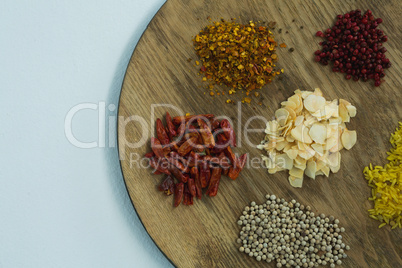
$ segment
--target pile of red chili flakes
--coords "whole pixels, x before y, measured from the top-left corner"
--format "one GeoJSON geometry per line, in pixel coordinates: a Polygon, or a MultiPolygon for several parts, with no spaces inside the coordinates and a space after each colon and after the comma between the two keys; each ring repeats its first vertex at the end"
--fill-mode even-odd
{"type": "Polygon", "coordinates": [[[158,187],[158,189],[168,195],[174,194],[174,206],[177,207],[181,202],[185,205],[192,205],[194,196],[201,200],[204,189],[207,196],[216,196],[222,174],[226,175],[233,180],[238,177],[246,162],[247,158],[247,153],[237,157],[232,151],[231,146],[236,148],[236,139],[234,130],[227,119],[217,120],[214,115],[210,114],[199,115],[179,116],[172,119],[168,112],[166,114],[166,127],[159,118],[156,121],[156,129],[157,137],[151,137],[151,149],[153,150],[145,155],[149,160],[150,165],[154,170],[153,174],[165,174],[167,175],[158,187]]]}
{"type": "Polygon", "coordinates": [[[193,42],[196,53],[200,58],[202,65],[200,70],[205,76],[203,81],[211,81],[212,88],[214,84],[222,85],[223,84],[231,88],[229,94],[235,93],[237,89],[243,89],[248,92],[252,90],[260,88],[273,80],[275,76],[280,74],[283,70],[275,70],[275,63],[278,58],[276,51],[277,44],[271,31],[265,26],[259,26],[256,22],[250,21],[247,25],[240,24],[234,21],[229,22],[222,19],[220,22],[215,22],[202,30],[194,37],[193,42]]]}

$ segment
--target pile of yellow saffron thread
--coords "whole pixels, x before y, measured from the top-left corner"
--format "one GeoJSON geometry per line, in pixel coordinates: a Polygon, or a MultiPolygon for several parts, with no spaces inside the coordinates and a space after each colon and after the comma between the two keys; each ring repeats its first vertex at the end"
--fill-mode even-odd
{"type": "Polygon", "coordinates": [[[379,166],[373,167],[371,163],[369,167],[365,167],[364,172],[365,178],[368,182],[368,184],[372,189],[372,196],[368,199],[374,201],[374,208],[368,210],[371,218],[375,219],[381,222],[379,229],[387,224],[388,224],[394,229],[398,227],[402,229],[402,214],[401,216],[402,210],[402,122],[399,122],[399,129],[397,128],[395,133],[391,135],[390,142],[392,145],[391,151],[387,152],[388,155],[387,160],[390,162],[383,167],[379,166]]]}

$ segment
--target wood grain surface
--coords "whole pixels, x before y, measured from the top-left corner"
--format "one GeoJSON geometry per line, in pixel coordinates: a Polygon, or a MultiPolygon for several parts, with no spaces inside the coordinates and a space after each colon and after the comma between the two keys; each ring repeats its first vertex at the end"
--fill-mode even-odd
{"type": "MultiPolygon", "coordinates": [[[[370,196],[370,190],[362,174],[363,167],[371,162],[378,165],[385,164],[386,151],[390,148],[389,137],[402,119],[401,56],[400,48],[401,32],[401,2],[397,0],[338,1],[334,0],[248,0],[204,1],[168,0],[152,20],[136,47],[129,64],[122,89],[119,107],[119,150],[124,178],[133,205],[148,233],[168,259],[177,267],[274,267],[273,263],[259,262],[238,251],[239,246],[236,242],[240,229],[236,223],[244,207],[252,201],[262,203],[267,192],[286,199],[295,199],[321,213],[338,217],[345,228],[344,242],[351,247],[343,267],[402,267],[401,230],[391,230],[388,226],[378,230],[379,223],[369,218],[367,210],[374,205],[366,199],[370,196]],[[289,185],[287,171],[269,175],[266,169],[259,167],[245,169],[235,182],[223,176],[217,197],[204,197],[201,201],[195,200],[193,206],[181,206],[173,209],[173,196],[168,197],[156,190],[164,175],[151,175],[151,169],[142,168],[139,160],[150,148],[150,135],[155,136],[154,125],[156,117],[162,117],[168,110],[172,115],[209,113],[228,116],[233,119],[238,138],[237,153],[249,152],[250,158],[258,158],[262,152],[254,147],[264,138],[262,131],[250,133],[246,137],[243,130],[249,117],[258,115],[271,120],[280,102],[285,100],[297,89],[310,90],[320,87],[327,99],[345,98],[357,107],[357,116],[350,121],[348,129],[357,130],[359,140],[351,151],[342,150],[341,170],[327,178],[321,176],[315,180],[305,178],[303,188],[297,190],[289,185]],[[260,97],[254,97],[252,103],[238,106],[225,104],[227,98],[204,95],[205,89],[193,60],[197,59],[192,44],[192,37],[208,24],[208,15],[213,20],[237,18],[239,22],[258,21],[277,21],[275,39],[288,45],[286,49],[278,49],[278,65],[286,70],[281,79],[277,79],[259,91],[260,97]],[[323,30],[332,25],[337,14],[342,14],[356,8],[373,10],[375,16],[384,20],[380,27],[390,38],[385,45],[388,50],[387,54],[393,65],[386,72],[385,83],[376,89],[372,82],[357,82],[345,80],[341,74],[332,72],[331,67],[318,64],[313,61],[313,52],[318,49],[320,38],[313,36],[317,30],[323,30]],[[137,149],[132,143],[144,144],[137,149]],[[287,50],[291,47],[296,50],[292,53],[287,50]],[[176,110],[171,106],[178,107],[181,111],[176,110]]],[[[248,128],[265,128],[262,119],[251,122],[248,128]]],[[[245,95],[237,94],[232,100],[239,101],[245,95]]]]}

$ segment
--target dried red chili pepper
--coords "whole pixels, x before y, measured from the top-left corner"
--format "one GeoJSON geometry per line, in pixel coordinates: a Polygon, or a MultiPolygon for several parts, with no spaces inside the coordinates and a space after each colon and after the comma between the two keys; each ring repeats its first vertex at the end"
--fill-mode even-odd
{"type": "Polygon", "coordinates": [[[185,123],[181,123],[178,128],[176,133],[179,138],[183,137],[185,133],[186,127],[185,123]]]}
{"type": "Polygon", "coordinates": [[[206,192],[206,195],[210,196],[213,197],[211,196],[216,196],[216,195],[218,191],[220,180],[216,183],[216,184],[210,187],[211,188],[207,190],[210,190],[206,192]]]}
{"type": "Polygon", "coordinates": [[[213,168],[212,167],[212,172],[210,181],[206,194],[210,196],[216,196],[217,192],[218,192],[219,182],[220,182],[222,169],[217,167],[213,168]]]}
{"type": "Polygon", "coordinates": [[[187,184],[184,185],[184,190],[182,204],[187,206],[189,202],[189,194],[187,184]]]}
{"type": "Polygon", "coordinates": [[[174,193],[174,181],[173,179],[169,174],[162,182],[158,187],[159,191],[163,191],[166,195],[170,195],[174,193]]]}
{"type": "Polygon", "coordinates": [[[219,165],[219,161],[218,157],[214,157],[210,155],[206,155],[201,159],[204,161],[206,161],[219,165]]]}
{"type": "Polygon", "coordinates": [[[229,160],[224,154],[223,151],[220,155],[216,156],[205,155],[203,158],[204,161],[207,161],[216,165],[218,165],[222,167],[223,168],[229,168],[232,166],[229,160]]]}
{"type": "Polygon", "coordinates": [[[195,146],[194,150],[199,153],[201,153],[205,152],[206,148],[201,145],[202,144],[197,143],[195,146]]]}
{"type": "Polygon", "coordinates": [[[223,134],[227,137],[225,138],[229,139],[230,143],[231,146],[236,147],[236,138],[235,133],[231,125],[227,119],[223,119],[220,123],[220,125],[223,131],[223,134]]]}
{"type": "Polygon", "coordinates": [[[201,119],[199,118],[198,117],[197,121],[200,128],[199,132],[200,132],[205,146],[208,148],[213,148],[215,145],[215,141],[211,131],[207,124],[201,119]]]}
{"type": "Polygon", "coordinates": [[[165,145],[170,143],[170,140],[163,125],[161,120],[158,118],[157,117],[156,124],[156,130],[157,136],[162,145],[165,145]]]}
{"type": "Polygon", "coordinates": [[[185,159],[185,158],[180,156],[177,152],[173,151],[171,153],[170,151],[170,156],[179,160],[185,167],[189,167],[189,163],[188,165],[189,160],[185,159]]]}
{"type": "Polygon", "coordinates": [[[172,119],[169,113],[167,112],[166,111],[166,115],[165,117],[167,126],[168,134],[170,138],[171,139],[177,135],[177,133],[172,121],[172,119]]]}
{"type": "Polygon", "coordinates": [[[167,157],[167,159],[169,162],[170,163],[179,169],[181,172],[188,173],[189,171],[188,167],[182,163],[183,162],[179,161],[179,159],[174,157],[170,155],[170,156],[167,157]]]}
{"type": "Polygon", "coordinates": [[[169,175],[171,174],[167,167],[166,163],[161,159],[163,158],[153,158],[149,160],[149,162],[150,166],[155,170],[162,173],[169,175]]]}
{"type": "Polygon", "coordinates": [[[223,152],[229,145],[229,141],[222,133],[218,133],[216,132],[213,134],[215,138],[216,137],[215,147],[213,148],[212,152],[216,154],[219,153],[223,152]]]}
{"type": "Polygon", "coordinates": [[[200,134],[197,129],[194,125],[188,125],[186,129],[187,133],[191,133],[193,136],[198,137],[200,136],[200,134]]]}
{"type": "Polygon", "coordinates": [[[219,142],[219,145],[221,145],[225,148],[230,145],[229,143],[229,139],[223,134],[223,130],[222,129],[218,129],[218,130],[214,132],[214,136],[215,136],[217,141],[215,142],[219,142]]]}
{"type": "Polygon", "coordinates": [[[219,161],[219,165],[223,168],[227,168],[226,169],[231,167],[231,164],[229,158],[227,157],[226,156],[222,151],[218,156],[219,161]]]}
{"type": "Polygon", "coordinates": [[[169,140],[171,143],[174,137],[170,135],[169,131],[167,127],[165,127],[165,130],[169,138],[169,140]]]}
{"type": "Polygon", "coordinates": [[[240,156],[238,160],[238,163],[241,169],[243,169],[247,161],[247,154],[244,154],[240,156]]]}
{"type": "Polygon", "coordinates": [[[190,178],[189,177],[187,184],[188,184],[188,188],[191,195],[194,196],[196,195],[196,188],[194,179],[190,178]]]}
{"type": "Polygon", "coordinates": [[[182,116],[178,116],[173,118],[173,123],[177,125],[178,125],[184,122],[184,123],[187,122],[192,119],[194,120],[194,118],[204,118],[209,119],[214,117],[214,115],[212,114],[203,114],[201,115],[194,115],[182,116]]]}
{"type": "Polygon", "coordinates": [[[207,186],[204,187],[208,187],[209,183],[211,180],[211,169],[210,171],[209,166],[205,171],[206,177],[205,175],[207,186]]]}
{"type": "Polygon", "coordinates": [[[181,182],[186,183],[188,179],[188,177],[184,174],[182,173],[180,169],[179,169],[175,166],[174,165],[170,165],[169,170],[172,175],[178,180],[181,182]]]}
{"type": "Polygon", "coordinates": [[[162,148],[164,149],[162,149],[165,156],[167,156],[171,151],[171,149],[169,145],[163,146],[162,144],[162,148]]]}
{"type": "Polygon", "coordinates": [[[188,205],[193,205],[193,196],[191,194],[187,194],[188,196],[188,205]]]}
{"type": "Polygon", "coordinates": [[[196,138],[196,141],[198,141],[199,134],[194,132],[189,132],[191,133],[186,133],[184,136],[184,140],[188,140],[192,138],[196,138]]]}
{"type": "Polygon", "coordinates": [[[191,151],[194,146],[197,139],[198,138],[193,137],[187,140],[180,146],[178,150],[178,154],[182,156],[187,155],[191,151]]]}
{"type": "Polygon", "coordinates": [[[232,180],[234,180],[236,179],[243,168],[247,160],[247,154],[244,154],[238,158],[235,163],[233,167],[230,168],[228,175],[232,180]]]}
{"type": "Polygon", "coordinates": [[[165,145],[165,147],[169,147],[171,151],[172,151],[176,152],[179,148],[180,147],[178,142],[177,141],[173,141],[167,145],[165,145]]]}
{"type": "Polygon", "coordinates": [[[198,137],[196,143],[194,147],[194,150],[199,153],[203,153],[205,150],[206,149],[204,143],[203,145],[203,141],[201,136],[198,132],[198,137]]]}
{"type": "Polygon", "coordinates": [[[154,152],[149,152],[145,154],[144,157],[147,158],[153,158],[155,156],[154,152]]]}
{"type": "Polygon", "coordinates": [[[210,179],[210,170],[208,165],[206,162],[202,164],[200,168],[200,179],[202,188],[204,188],[208,186],[210,179]]]}
{"type": "Polygon", "coordinates": [[[217,118],[212,118],[211,120],[210,118],[210,122],[211,130],[213,131],[218,128],[220,127],[220,123],[219,120],[215,119],[217,118]]]}
{"type": "Polygon", "coordinates": [[[179,182],[181,183],[176,183],[174,189],[174,205],[175,207],[179,206],[182,201],[184,192],[184,183],[183,183],[179,182]]]}
{"type": "Polygon", "coordinates": [[[164,157],[165,155],[163,148],[160,141],[156,138],[155,137],[151,137],[151,148],[153,152],[154,152],[157,157],[164,157]]]}
{"type": "Polygon", "coordinates": [[[163,173],[157,170],[154,170],[153,174],[156,175],[158,175],[163,174],[163,173]]]}
{"type": "Polygon", "coordinates": [[[202,195],[202,188],[200,179],[199,172],[197,167],[192,167],[190,171],[191,175],[192,178],[194,179],[196,191],[196,195],[198,199],[201,199],[202,195]]]}
{"type": "Polygon", "coordinates": [[[197,120],[198,116],[193,116],[192,118],[187,121],[185,121],[186,129],[186,131],[191,132],[195,130],[196,130],[195,126],[193,125],[197,123],[197,120]]]}
{"type": "Polygon", "coordinates": [[[190,192],[187,184],[185,186],[184,184],[184,189],[183,202],[181,202],[185,205],[193,205],[193,197],[190,192]]]}
{"type": "Polygon", "coordinates": [[[193,166],[197,166],[199,161],[203,160],[202,159],[200,156],[192,151],[191,151],[187,159],[187,162],[188,166],[193,167],[193,166]]]}
{"type": "Polygon", "coordinates": [[[233,165],[235,165],[236,159],[236,157],[232,150],[230,146],[228,146],[224,151],[225,155],[228,157],[232,164],[233,165]]]}

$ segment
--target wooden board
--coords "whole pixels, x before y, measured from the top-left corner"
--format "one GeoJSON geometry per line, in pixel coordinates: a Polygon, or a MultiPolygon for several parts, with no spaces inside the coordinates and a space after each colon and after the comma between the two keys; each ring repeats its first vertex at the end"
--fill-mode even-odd
{"type": "MultiPolygon", "coordinates": [[[[131,200],[148,233],[168,259],[177,267],[274,267],[273,263],[259,262],[237,251],[239,245],[235,242],[239,232],[236,222],[244,207],[251,201],[263,203],[265,194],[271,193],[286,199],[294,199],[311,206],[317,211],[338,217],[346,230],[344,240],[351,248],[343,267],[401,267],[401,230],[378,229],[378,222],[370,219],[366,210],[373,206],[367,199],[371,192],[362,174],[363,167],[371,162],[382,166],[389,147],[389,136],[402,118],[401,63],[401,53],[398,46],[401,39],[400,0],[341,1],[333,0],[288,0],[208,1],[168,0],[152,20],[137,46],[130,61],[122,89],[119,108],[119,150],[124,177],[131,200]],[[349,129],[357,129],[359,141],[351,151],[343,150],[341,170],[328,178],[306,179],[302,189],[295,189],[289,185],[286,171],[270,176],[265,168],[246,168],[235,182],[225,177],[221,181],[218,195],[212,198],[204,197],[201,201],[195,200],[194,205],[172,208],[173,198],[165,196],[155,189],[164,176],[150,175],[151,169],[142,168],[136,159],[150,150],[150,136],[155,134],[153,129],[155,119],[151,112],[153,106],[156,117],[162,117],[167,109],[176,116],[180,111],[157,105],[164,104],[179,107],[183,113],[199,114],[206,113],[229,116],[234,120],[240,146],[235,149],[237,153],[249,152],[251,158],[258,158],[261,152],[253,146],[249,145],[243,132],[247,120],[256,114],[271,119],[280,102],[285,100],[297,89],[309,90],[320,87],[328,99],[343,98],[353,103],[358,109],[358,114],[349,125],[349,129]],[[287,43],[288,48],[278,50],[279,60],[278,65],[285,69],[283,77],[264,87],[259,98],[253,98],[253,103],[239,106],[225,104],[226,97],[213,98],[204,94],[203,83],[194,64],[196,58],[191,40],[207,23],[208,15],[214,20],[236,18],[241,22],[256,21],[276,21],[282,33],[275,32],[276,41],[287,43]],[[381,17],[384,21],[380,28],[388,35],[387,54],[393,65],[386,73],[386,82],[378,88],[373,87],[373,82],[362,82],[346,81],[341,74],[332,72],[329,66],[325,67],[313,62],[313,52],[319,48],[320,39],[314,36],[316,31],[325,29],[333,24],[335,16],[357,8],[372,9],[376,17],[381,17]],[[131,148],[127,143],[144,142],[139,148],[131,148]],[[123,120],[127,120],[130,115],[134,121],[125,125],[123,120]],[[296,48],[292,54],[287,50],[291,47],[296,48]],[[257,105],[258,100],[262,101],[262,106],[257,105]]],[[[248,133],[248,139],[256,146],[264,136],[262,132],[248,133]]],[[[249,128],[265,128],[262,120],[250,122],[249,128]]],[[[232,99],[239,100],[245,95],[238,94],[232,99]]]]}

